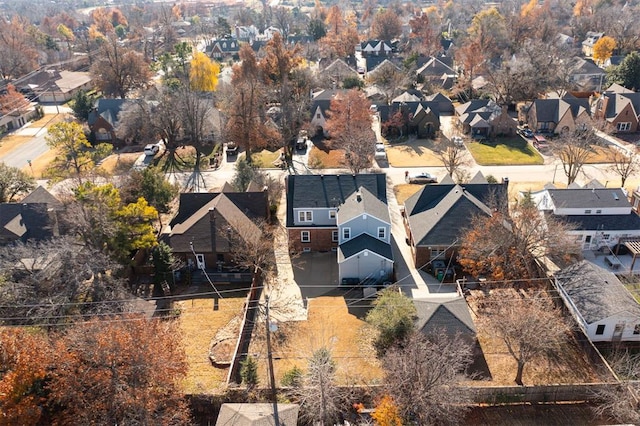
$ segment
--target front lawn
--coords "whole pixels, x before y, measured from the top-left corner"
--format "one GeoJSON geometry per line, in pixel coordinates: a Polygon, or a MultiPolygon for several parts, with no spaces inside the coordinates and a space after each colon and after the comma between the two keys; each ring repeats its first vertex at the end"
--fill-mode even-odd
{"type": "Polygon", "coordinates": [[[252,163],[255,167],[260,168],[278,168],[274,163],[279,159],[281,150],[279,149],[273,152],[267,150],[263,150],[259,152],[252,153],[251,157],[252,163]]]}
{"type": "Polygon", "coordinates": [[[466,144],[467,148],[477,163],[482,166],[499,165],[539,165],[544,164],[544,159],[527,141],[519,137],[501,137],[482,142],[470,142],[466,144]]]}
{"type": "Polygon", "coordinates": [[[393,189],[397,199],[398,205],[402,206],[408,198],[420,190],[425,185],[411,184],[400,184],[393,187],[393,189]]]}
{"type": "Polygon", "coordinates": [[[392,167],[417,167],[442,166],[442,162],[435,154],[433,150],[435,142],[433,140],[421,139],[411,139],[403,143],[387,146],[387,155],[389,163],[392,167]]]}
{"type": "Polygon", "coordinates": [[[345,151],[341,149],[335,149],[327,151],[320,150],[314,145],[309,153],[308,166],[313,169],[332,168],[344,168],[344,159],[345,151]]]}
{"type": "Polygon", "coordinates": [[[585,163],[589,164],[614,163],[614,153],[613,149],[609,146],[602,146],[593,145],[591,148],[592,153],[586,161],[585,163]]]}

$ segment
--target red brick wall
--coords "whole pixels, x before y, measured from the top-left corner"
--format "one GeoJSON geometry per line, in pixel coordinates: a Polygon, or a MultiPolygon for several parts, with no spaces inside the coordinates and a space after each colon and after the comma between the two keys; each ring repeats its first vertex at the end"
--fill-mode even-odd
{"type": "Polygon", "coordinates": [[[299,228],[289,228],[288,231],[290,252],[302,252],[304,248],[308,248],[312,251],[329,251],[333,247],[337,247],[338,243],[336,242],[332,242],[332,232],[337,230],[337,228],[324,228],[320,229],[316,228],[299,228]],[[301,242],[301,231],[310,231],[310,243],[305,243],[301,242]]]}

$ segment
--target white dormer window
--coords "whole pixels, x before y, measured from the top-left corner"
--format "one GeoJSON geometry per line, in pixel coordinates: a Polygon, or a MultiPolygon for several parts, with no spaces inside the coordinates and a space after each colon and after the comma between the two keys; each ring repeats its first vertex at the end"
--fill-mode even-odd
{"type": "Polygon", "coordinates": [[[329,210],[329,218],[333,220],[336,219],[336,210],[329,210]]]}
{"type": "Polygon", "coordinates": [[[350,239],[351,237],[351,232],[350,228],[343,228],[343,239],[346,240],[350,239]]]}
{"type": "Polygon", "coordinates": [[[298,218],[299,222],[312,222],[313,220],[313,216],[312,211],[299,211],[298,214],[298,218]]]}

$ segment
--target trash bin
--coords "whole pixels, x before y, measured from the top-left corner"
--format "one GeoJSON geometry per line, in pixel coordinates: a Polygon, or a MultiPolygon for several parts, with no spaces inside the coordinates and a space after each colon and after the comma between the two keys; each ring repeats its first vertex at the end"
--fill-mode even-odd
{"type": "Polygon", "coordinates": [[[443,281],[444,275],[444,271],[442,270],[440,270],[438,271],[436,276],[438,281],[443,281]]]}

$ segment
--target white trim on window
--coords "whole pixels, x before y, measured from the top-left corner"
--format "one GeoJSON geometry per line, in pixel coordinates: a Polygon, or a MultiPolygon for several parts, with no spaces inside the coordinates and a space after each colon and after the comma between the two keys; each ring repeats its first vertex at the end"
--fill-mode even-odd
{"type": "Polygon", "coordinates": [[[378,239],[386,239],[386,228],[384,227],[378,227],[377,232],[378,230],[378,239]]]}
{"type": "Polygon", "coordinates": [[[310,241],[310,231],[301,231],[301,242],[304,243],[309,243],[310,241]]]}
{"type": "Polygon", "coordinates": [[[332,231],[332,242],[338,242],[339,240],[339,232],[337,231],[332,231]]]}
{"type": "Polygon", "coordinates": [[[342,235],[343,239],[347,240],[351,238],[351,229],[349,228],[343,228],[342,233],[342,235]]]}
{"type": "Polygon", "coordinates": [[[631,126],[631,123],[629,122],[621,122],[617,123],[617,130],[620,131],[629,131],[631,126]]]}
{"type": "Polygon", "coordinates": [[[333,219],[332,220],[336,219],[336,214],[337,214],[336,210],[329,210],[329,219],[333,219]]]}
{"type": "Polygon", "coordinates": [[[298,221],[301,222],[313,222],[313,212],[311,211],[298,211],[298,221]]]}

